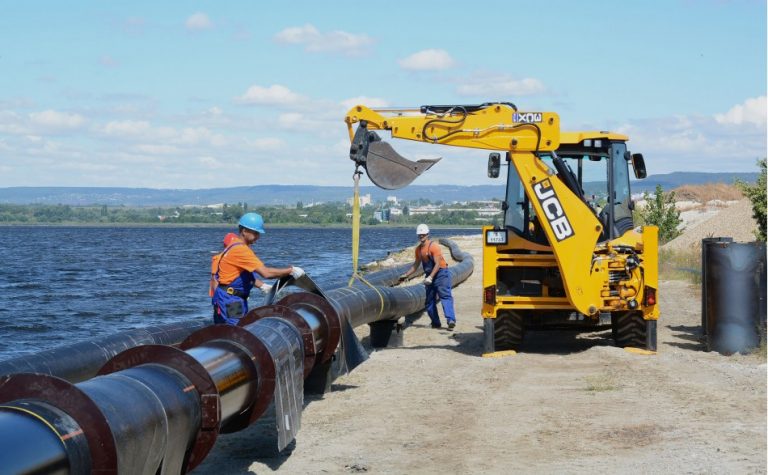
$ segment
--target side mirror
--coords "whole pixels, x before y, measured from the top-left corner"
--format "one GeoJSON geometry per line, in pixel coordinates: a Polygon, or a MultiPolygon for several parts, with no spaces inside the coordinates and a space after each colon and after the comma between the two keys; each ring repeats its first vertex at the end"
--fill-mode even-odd
{"type": "Polygon", "coordinates": [[[500,153],[496,152],[489,153],[488,164],[488,169],[487,173],[489,178],[498,178],[500,174],[500,162],[501,158],[500,153]]]}
{"type": "Polygon", "coordinates": [[[647,177],[647,174],[645,165],[643,155],[638,153],[639,154],[632,154],[631,157],[632,166],[634,171],[635,177],[638,179],[643,179],[647,177]]]}

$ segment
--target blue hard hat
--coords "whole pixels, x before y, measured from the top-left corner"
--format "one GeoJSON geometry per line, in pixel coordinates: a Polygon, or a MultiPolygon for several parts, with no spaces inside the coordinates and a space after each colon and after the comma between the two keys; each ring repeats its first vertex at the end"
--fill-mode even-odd
{"type": "Polygon", "coordinates": [[[260,214],[251,212],[243,215],[240,219],[238,225],[250,230],[257,232],[261,234],[265,234],[263,217],[260,214]]]}

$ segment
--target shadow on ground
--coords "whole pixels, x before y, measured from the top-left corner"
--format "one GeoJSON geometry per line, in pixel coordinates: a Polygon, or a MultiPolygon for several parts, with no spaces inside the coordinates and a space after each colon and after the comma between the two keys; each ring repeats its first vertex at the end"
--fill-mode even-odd
{"type": "MultiPolygon", "coordinates": [[[[602,328],[594,331],[557,329],[549,330],[530,330],[526,332],[520,349],[520,353],[566,355],[582,352],[598,346],[615,346],[610,329],[602,328]]],[[[451,350],[471,356],[481,356],[484,352],[484,341],[482,326],[475,326],[476,331],[469,332],[451,331],[446,328],[432,329],[427,318],[420,318],[421,313],[407,317],[403,329],[406,335],[410,327],[424,329],[446,335],[452,341],[442,345],[420,345],[408,347],[402,346],[402,334],[398,335],[394,332],[387,348],[396,348],[400,350],[418,350],[438,348],[451,350]]],[[[364,337],[363,342],[368,351],[372,351],[368,339],[364,337]]]]}
{"type": "Polygon", "coordinates": [[[676,341],[672,341],[662,342],[666,345],[694,351],[706,351],[706,341],[700,326],[672,325],[667,326],[673,333],[672,335],[676,341]]]}

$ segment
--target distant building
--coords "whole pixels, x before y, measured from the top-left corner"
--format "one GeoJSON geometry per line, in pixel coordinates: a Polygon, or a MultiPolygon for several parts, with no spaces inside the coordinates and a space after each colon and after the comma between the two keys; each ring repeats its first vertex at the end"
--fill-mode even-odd
{"type": "Polygon", "coordinates": [[[485,206],[474,208],[444,208],[434,205],[428,205],[417,207],[409,207],[409,215],[418,215],[435,214],[441,212],[475,212],[482,217],[490,217],[500,215],[502,212],[499,201],[490,201],[486,202],[472,202],[475,203],[486,205],[485,206]]]}
{"type": "MultiPolygon", "coordinates": [[[[359,197],[359,204],[361,207],[372,204],[371,194],[366,194],[359,197]]],[[[353,205],[353,198],[349,198],[348,200],[347,198],[347,204],[351,206],[353,205]]]]}
{"type": "Polygon", "coordinates": [[[386,201],[389,203],[397,204],[398,202],[397,197],[393,195],[391,196],[387,196],[386,201]]]}
{"type": "Polygon", "coordinates": [[[413,216],[415,215],[419,215],[434,214],[439,212],[440,208],[435,205],[424,205],[426,206],[410,207],[409,210],[409,214],[413,216]]]}

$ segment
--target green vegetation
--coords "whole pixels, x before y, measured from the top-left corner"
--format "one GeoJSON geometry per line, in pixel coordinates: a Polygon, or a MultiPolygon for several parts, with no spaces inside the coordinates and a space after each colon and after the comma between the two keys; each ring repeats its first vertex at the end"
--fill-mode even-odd
{"type": "Polygon", "coordinates": [[[758,225],[755,235],[758,240],[764,242],[766,241],[766,159],[758,160],[758,165],[761,170],[756,183],[753,186],[740,180],[736,180],[737,187],[752,201],[753,215],[758,225]]]}
{"type": "MultiPolygon", "coordinates": [[[[241,215],[249,211],[254,211],[262,214],[268,224],[303,225],[343,225],[351,223],[352,210],[350,205],[342,203],[327,203],[309,206],[298,202],[296,207],[280,206],[250,206],[246,203],[225,204],[218,207],[188,206],[178,207],[135,207],[96,205],[88,206],[52,205],[22,205],[0,204],[0,224],[59,224],[63,225],[92,224],[235,224],[241,215]]],[[[478,212],[457,210],[461,206],[452,206],[452,211],[442,210],[436,213],[413,216],[405,215],[390,216],[389,223],[382,223],[373,217],[379,206],[367,205],[361,209],[362,223],[366,225],[413,225],[424,222],[433,225],[471,225],[478,226],[493,222],[493,217],[478,221],[478,212]]],[[[415,201],[414,206],[421,203],[415,201]]]]}
{"type": "Polygon", "coordinates": [[[638,211],[637,216],[637,220],[638,224],[654,225],[659,227],[659,239],[660,245],[668,242],[680,235],[683,231],[677,227],[683,222],[680,217],[680,213],[675,206],[675,192],[665,193],[661,185],[657,185],[653,197],[644,192],[644,198],[647,204],[643,209],[638,211]]]}
{"type": "Polygon", "coordinates": [[[690,248],[677,250],[667,249],[660,249],[659,254],[659,275],[662,280],[681,280],[697,285],[701,284],[701,250],[699,245],[694,248],[690,248]]]}

